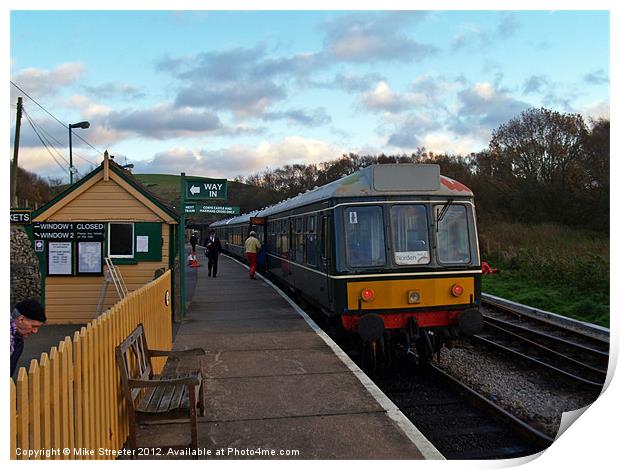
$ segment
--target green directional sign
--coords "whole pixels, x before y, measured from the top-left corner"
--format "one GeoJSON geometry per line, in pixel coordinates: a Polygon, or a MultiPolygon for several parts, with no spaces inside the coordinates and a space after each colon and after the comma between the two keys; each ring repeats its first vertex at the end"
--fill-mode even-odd
{"type": "Polygon", "coordinates": [[[227,200],[227,179],[196,178],[188,177],[190,178],[185,178],[185,199],[189,201],[208,200],[227,200]]]}
{"type": "Polygon", "coordinates": [[[203,204],[193,204],[185,204],[185,214],[215,214],[234,215],[238,215],[240,212],[240,206],[219,206],[203,204]]]}

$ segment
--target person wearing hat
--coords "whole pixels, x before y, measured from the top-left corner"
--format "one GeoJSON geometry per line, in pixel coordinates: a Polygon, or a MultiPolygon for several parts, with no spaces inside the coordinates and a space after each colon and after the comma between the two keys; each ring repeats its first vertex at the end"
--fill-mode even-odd
{"type": "Polygon", "coordinates": [[[198,241],[198,236],[197,238],[196,232],[192,232],[190,239],[190,243],[192,248],[192,254],[194,254],[196,250],[196,246],[198,241]]]}
{"type": "Polygon", "coordinates": [[[213,272],[213,278],[217,277],[218,264],[218,260],[219,254],[222,249],[220,239],[217,237],[214,229],[209,229],[209,235],[205,241],[206,248],[205,253],[208,259],[208,275],[210,278],[213,272]]]}
{"type": "Polygon", "coordinates": [[[36,334],[41,326],[45,323],[46,317],[43,306],[35,299],[27,299],[16,304],[11,314],[10,325],[11,338],[10,341],[10,350],[11,354],[10,363],[10,374],[13,376],[17,363],[23,351],[25,338],[32,334],[36,334]]]}
{"type": "Polygon", "coordinates": [[[249,274],[251,279],[255,279],[255,275],[257,264],[257,255],[261,245],[260,241],[256,237],[256,231],[250,231],[249,236],[245,242],[245,254],[248,261],[250,265],[250,270],[249,274]]]}

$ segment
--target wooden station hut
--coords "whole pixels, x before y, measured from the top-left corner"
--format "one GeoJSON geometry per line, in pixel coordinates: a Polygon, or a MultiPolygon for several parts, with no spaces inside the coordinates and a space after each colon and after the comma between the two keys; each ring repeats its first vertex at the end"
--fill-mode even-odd
{"type": "MultiPolygon", "coordinates": [[[[176,245],[179,216],[175,211],[152,194],[126,170],[109,158],[107,150],[101,165],[34,213],[29,231],[40,264],[42,296],[49,324],[85,323],[96,317],[102,293],[107,292],[99,311],[103,311],[120,300],[114,284],[110,283],[105,287],[107,266],[105,258],[109,258],[120,273],[129,292],[135,290],[154,278],[155,272],[160,269],[172,269],[179,260],[176,245]]],[[[173,272],[174,279],[178,277],[176,268],[173,272]]]]}

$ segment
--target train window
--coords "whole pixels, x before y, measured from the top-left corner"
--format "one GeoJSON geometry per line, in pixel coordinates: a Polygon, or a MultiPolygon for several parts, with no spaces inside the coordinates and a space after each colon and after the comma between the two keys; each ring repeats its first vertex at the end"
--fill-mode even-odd
{"type": "Polygon", "coordinates": [[[318,266],[317,246],[316,223],[316,216],[308,216],[307,221],[306,249],[306,259],[308,264],[312,266],[318,266]]]}
{"type": "Polygon", "coordinates": [[[399,265],[413,265],[426,264],[430,263],[430,255],[428,235],[428,225],[426,207],[418,204],[419,205],[398,205],[392,206],[390,211],[394,257],[395,263],[399,265]]]}
{"type": "Polygon", "coordinates": [[[290,224],[288,219],[281,220],[281,253],[283,257],[288,258],[289,256],[289,226],[290,224]]]}
{"type": "MultiPolygon", "coordinates": [[[[438,240],[439,262],[443,264],[465,264],[471,262],[470,245],[467,218],[467,212],[465,206],[461,205],[449,205],[440,221],[438,223],[438,240]]],[[[436,206],[435,210],[439,213],[443,211],[444,206],[436,206]]]]}
{"type": "Polygon", "coordinates": [[[274,252],[275,250],[275,233],[274,222],[267,221],[267,248],[269,252],[274,252]]]}
{"type": "Polygon", "coordinates": [[[353,267],[357,267],[380,266],[385,265],[386,259],[385,254],[384,223],[383,219],[382,208],[378,206],[358,206],[346,208],[344,215],[346,252],[348,264],[353,267]]]}
{"type": "Polygon", "coordinates": [[[303,262],[304,252],[304,244],[303,221],[303,217],[299,217],[295,219],[295,235],[293,236],[295,255],[294,259],[300,262],[303,262]]]}

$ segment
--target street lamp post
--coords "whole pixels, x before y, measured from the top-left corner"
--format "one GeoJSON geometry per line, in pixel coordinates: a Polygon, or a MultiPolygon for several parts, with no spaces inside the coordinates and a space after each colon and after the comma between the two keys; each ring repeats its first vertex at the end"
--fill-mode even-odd
{"type": "Polygon", "coordinates": [[[83,121],[78,123],[73,124],[69,124],[69,162],[70,166],[69,170],[70,174],[70,184],[73,184],[73,167],[72,160],[73,162],[72,155],[72,129],[79,128],[86,129],[90,127],[90,123],[87,121],[83,121]]]}

